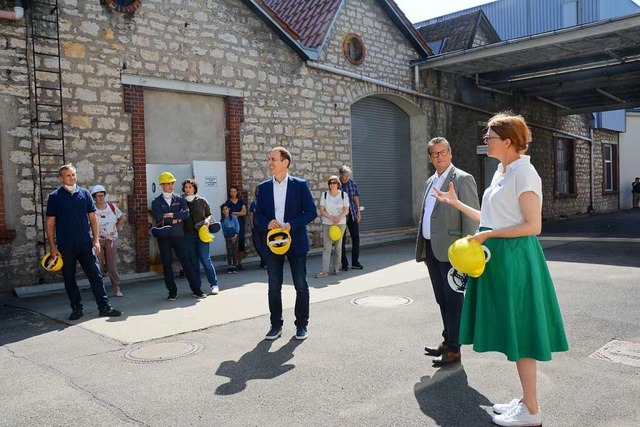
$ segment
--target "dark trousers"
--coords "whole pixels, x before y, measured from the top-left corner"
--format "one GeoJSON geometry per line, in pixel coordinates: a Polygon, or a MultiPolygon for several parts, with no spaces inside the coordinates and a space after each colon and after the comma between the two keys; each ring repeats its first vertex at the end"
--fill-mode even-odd
{"type": "Polygon", "coordinates": [[[270,313],[270,319],[272,327],[279,328],[283,325],[284,320],[282,312],[282,296],[283,273],[285,257],[288,259],[296,293],[295,310],[295,326],[307,326],[309,317],[309,288],[306,279],[306,254],[300,255],[294,254],[291,250],[287,254],[283,255],[268,254],[267,259],[268,283],[268,297],[270,313]]]}
{"type": "Polygon", "coordinates": [[[93,251],[93,246],[91,242],[87,242],[79,245],[70,245],[64,244],[58,245],[58,249],[62,257],[63,261],[62,273],[65,285],[65,289],[71,305],[72,309],[78,308],[82,308],[80,291],[76,279],[76,271],[78,261],[89,281],[92,292],[98,307],[100,311],[108,309],[110,305],[100,270],[99,262],[93,251]]]}
{"type": "MultiPolygon", "coordinates": [[[[359,225],[357,221],[352,216],[350,212],[347,217],[347,228],[351,237],[352,248],[351,257],[352,261],[351,265],[359,265],[359,248],[360,242],[359,229],[359,225]]],[[[341,261],[343,269],[349,266],[346,254],[346,229],[342,241],[342,256],[341,261]]]]}
{"type": "Polygon", "coordinates": [[[252,238],[253,246],[260,258],[260,265],[262,266],[266,265],[266,259],[265,261],[266,252],[268,249],[266,245],[266,234],[264,231],[254,228],[252,231],[252,238]]]}
{"type": "Polygon", "coordinates": [[[191,290],[194,294],[198,294],[202,293],[201,289],[196,278],[189,256],[186,242],[183,236],[177,236],[157,239],[161,258],[163,266],[163,274],[166,287],[170,295],[177,295],[177,287],[174,278],[172,267],[172,259],[171,250],[173,250],[180,263],[186,277],[189,283],[191,290]]]}
{"type": "Polygon", "coordinates": [[[444,328],[442,334],[445,344],[450,352],[459,352],[460,348],[459,337],[461,316],[464,299],[464,294],[455,291],[448,285],[447,274],[452,267],[449,262],[441,262],[436,259],[433,253],[430,240],[426,240],[426,258],[425,263],[428,269],[436,301],[439,305],[444,328]]]}

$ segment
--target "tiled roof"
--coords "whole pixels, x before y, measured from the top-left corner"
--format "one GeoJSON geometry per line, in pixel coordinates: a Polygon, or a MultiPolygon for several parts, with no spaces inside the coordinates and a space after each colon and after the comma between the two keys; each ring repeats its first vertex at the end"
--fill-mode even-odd
{"type": "Polygon", "coordinates": [[[443,44],[433,53],[440,54],[460,50],[467,49],[471,47],[479,25],[483,18],[486,20],[482,11],[477,11],[417,28],[422,37],[433,47],[435,43],[443,41],[443,44]]]}
{"type": "Polygon", "coordinates": [[[304,46],[310,48],[317,48],[322,44],[340,7],[342,0],[264,0],[264,3],[292,30],[298,35],[300,43],[304,46]]]}

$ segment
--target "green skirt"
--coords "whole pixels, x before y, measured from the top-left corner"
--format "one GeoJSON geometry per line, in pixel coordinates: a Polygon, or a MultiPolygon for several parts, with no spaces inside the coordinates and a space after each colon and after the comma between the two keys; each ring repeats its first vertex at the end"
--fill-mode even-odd
{"type": "Polygon", "coordinates": [[[541,361],[551,360],[551,352],[568,351],[568,345],[553,283],[538,239],[534,235],[516,238],[494,238],[485,240],[485,245],[491,252],[491,259],[486,265],[484,273],[478,278],[469,278],[462,313],[460,337],[461,344],[472,344],[475,352],[497,351],[505,354],[510,361],[516,361],[522,358],[531,358],[541,361]]]}

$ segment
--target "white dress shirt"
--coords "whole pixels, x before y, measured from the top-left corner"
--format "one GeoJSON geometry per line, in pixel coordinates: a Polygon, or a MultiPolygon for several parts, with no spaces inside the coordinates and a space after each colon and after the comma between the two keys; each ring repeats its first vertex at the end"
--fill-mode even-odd
{"type": "Polygon", "coordinates": [[[287,189],[289,176],[287,172],[287,174],[280,184],[273,176],[273,183],[274,189],[273,193],[274,201],[275,214],[275,218],[283,227],[285,224],[284,217],[285,213],[285,209],[287,189]]]}
{"type": "Polygon", "coordinates": [[[437,200],[431,195],[435,194],[434,187],[442,191],[442,186],[453,166],[451,163],[448,168],[440,175],[438,175],[437,170],[434,175],[435,179],[432,184],[427,190],[428,194],[426,196],[422,224],[422,231],[424,239],[430,240],[430,234],[431,216],[437,200]]]}

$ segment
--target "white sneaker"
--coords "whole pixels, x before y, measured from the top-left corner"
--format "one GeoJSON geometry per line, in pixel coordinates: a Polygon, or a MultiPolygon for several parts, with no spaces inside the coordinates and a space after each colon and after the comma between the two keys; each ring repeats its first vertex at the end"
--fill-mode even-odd
{"type": "Polygon", "coordinates": [[[219,292],[219,288],[216,284],[216,286],[212,286],[211,289],[211,294],[213,295],[217,295],[219,292]]]}
{"type": "Polygon", "coordinates": [[[504,404],[494,404],[493,407],[493,412],[497,414],[504,414],[508,412],[521,402],[522,398],[518,398],[514,399],[508,403],[504,404]]]}
{"type": "Polygon", "coordinates": [[[117,290],[115,294],[116,297],[123,297],[123,293],[119,290],[117,290]]]}
{"type": "Polygon", "coordinates": [[[524,403],[518,403],[512,410],[505,414],[495,415],[492,419],[493,423],[502,426],[521,426],[536,427],[542,425],[541,411],[539,410],[535,415],[531,415],[528,410],[528,409],[524,403]]]}

